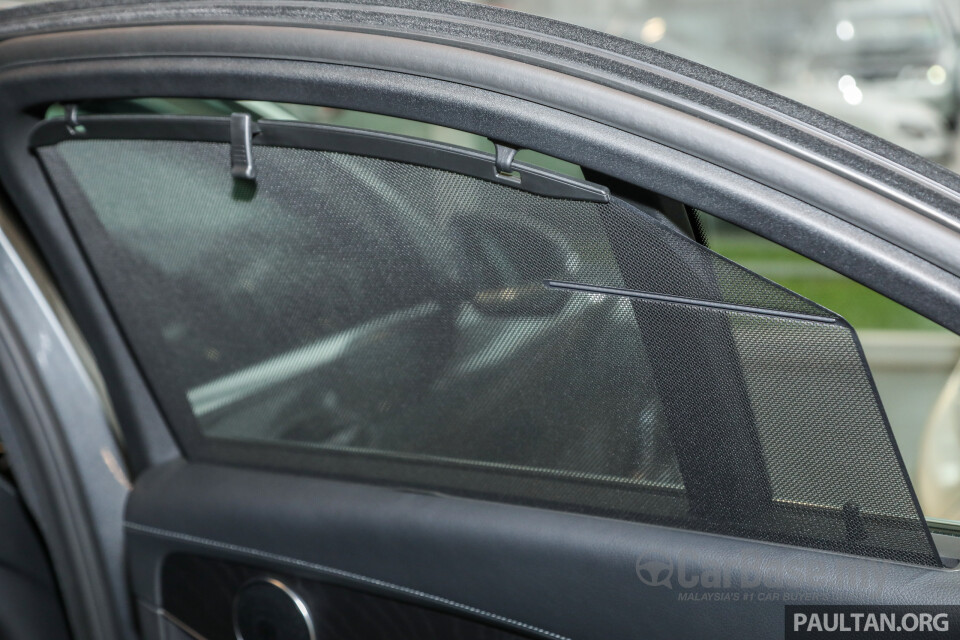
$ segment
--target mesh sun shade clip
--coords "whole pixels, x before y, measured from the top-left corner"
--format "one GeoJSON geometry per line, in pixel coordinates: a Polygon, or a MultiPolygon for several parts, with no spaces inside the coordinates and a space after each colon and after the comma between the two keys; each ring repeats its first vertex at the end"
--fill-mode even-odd
{"type": "Polygon", "coordinates": [[[255,180],[256,172],[252,152],[252,138],[260,132],[258,125],[252,119],[248,113],[233,113],[230,117],[230,148],[231,175],[236,179],[255,180]]]}
{"type": "Polygon", "coordinates": [[[518,150],[515,148],[506,144],[495,140],[491,140],[495,146],[495,168],[498,175],[509,177],[514,171],[513,162],[518,150]]]}
{"type": "Polygon", "coordinates": [[[856,503],[848,502],[842,506],[842,515],[847,539],[851,541],[861,541],[868,536],[865,521],[860,508],[856,503]]]}
{"type": "Polygon", "coordinates": [[[64,117],[67,129],[71,136],[81,135],[85,132],[85,128],[79,123],[79,112],[77,104],[66,104],[64,107],[64,117]]]}

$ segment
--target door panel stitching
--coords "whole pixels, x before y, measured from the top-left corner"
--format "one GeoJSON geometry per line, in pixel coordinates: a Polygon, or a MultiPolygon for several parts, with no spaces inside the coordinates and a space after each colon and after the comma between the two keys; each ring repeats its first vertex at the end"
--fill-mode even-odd
{"type": "Polygon", "coordinates": [[[260,558],[294,565],[315,571],[357,582],[394,591],[439,604],[530,631],[558,640],[571,640],[567,637],[532,625],[432,594],[363,575],[315,563],[238,545],[134,523],[128,521],[124,527],[131,531],[151,536],[177,540],[205,546],[213,547],[260,558]]]}

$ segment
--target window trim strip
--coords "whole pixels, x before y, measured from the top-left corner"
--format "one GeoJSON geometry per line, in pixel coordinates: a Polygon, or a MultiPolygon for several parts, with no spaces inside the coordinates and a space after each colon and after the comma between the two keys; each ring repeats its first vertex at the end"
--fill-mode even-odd
{"type": "MultiPolygon", "coordinates": [[[[513,162],[511,174],[501,174],[496,167],[496,157],[492,154],[463,147],[412,137],[334,125],[268,120],[256,121],[261,132],[252,139],[253,150],[259,146],[293,148],[343,153],[419,165],[471,176],[548,197],[603,203],[610,202],[610,192],[607,187],[570,177],[523,162],[513,162]]],[[[101,115],[81,117],[72,123],[67,118],[59,117],[42,121],[31,132],[29,145],[33,149],[71,140],[102,139],[171,140],[230,144],[230,117],[213,116],[149,115],[101,115]]]]}
{"type": "Polygon", "coordinates": [[[620,296],[669,303],[711,308],[734,312],[771,316],[796,320],[832,324],[836,323],[836,317],[821,316],[774,310],[735,304],[717,302],[699,299],[694,299],[629,289],[624,289],[569,282],[548,280],[543,282],[546,287],[589,293],[620,296]]]}

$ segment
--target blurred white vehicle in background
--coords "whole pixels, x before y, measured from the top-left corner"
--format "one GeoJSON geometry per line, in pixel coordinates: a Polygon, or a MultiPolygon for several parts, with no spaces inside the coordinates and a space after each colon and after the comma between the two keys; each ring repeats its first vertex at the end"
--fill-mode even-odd
{"type": "MultiPolygon", "coordinates": [[[[952,128],[956,126],[958,109],[955,41],[949,15],[937,0],[855,0],[830,5],[806,42],[808,46],[801,54],[800,76],[835,84],[845,77],[853,78],[853,85],[863,91],[874,91],[898,99],[928,104],[939,112],[952,128]]],[[[854,97],[857,93],[847,88],[844,97],[854,97]]],[[[863,109],[877,110],[877,105],[863,109]]]]}
{"type": "Polygon", "coordinates": [[[827,5],[793,58],[785,64],[781,80],[773,89],[926,157],[946,163],[953,157],[953,147],[950,131],[956,128],[958,113],[956,47],[949,16],[937,0],[855,0],[827,5]]]}
{"type": "Polygon", "coordinates": [[[945,163],[953,158],[953,146],[947,122],[943,114],[924,101],[907,99],[872,85],[861,87],[851,75],[842,75],[832,82],[809,76],[802,77],[796,84],[773,88],[779,93],[797,100],[901,146],[924,157],[945,163]]]}

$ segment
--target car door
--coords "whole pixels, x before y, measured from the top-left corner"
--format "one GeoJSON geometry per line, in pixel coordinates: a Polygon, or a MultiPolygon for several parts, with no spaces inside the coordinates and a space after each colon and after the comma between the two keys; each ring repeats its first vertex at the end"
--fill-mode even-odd
{"type": "MultiPolygon", "coordinates": [[[[699,220],[706,211],[843,273],[952,330],[959,330],[957,178],[892,146],[751,86],[650,49],[552,21],[476,5],[400,0],[384,3],[61,3],[10,10],[0,28],[0,168],[9,216],[22,222],[94,356],[111,403],[101,402],[89,370],[49,366],[52,356],[76,364],[78,342],[23,315],[31,308],[57,328],[50,298],[0,295],[18,361],[6,373],[30,391],[4,398],[27,417],[3,428],[50,552],[75,638],[591,638],[765,636],[784,634],[787,605],[950,605],[960,591],[951,539],[931,533],[913,490],[856,331],[842,316],[708,249],[699,220]],[[359,127],[318,122],[325,109],[357,115],[359,127]],[[120,435],[105,427],[114,411],[120,435]]],[[[29,290],[33,275],[12,269],[29,290]]]]}

